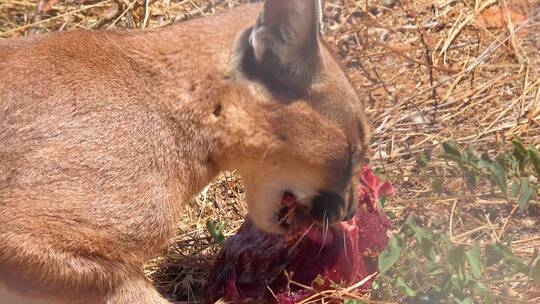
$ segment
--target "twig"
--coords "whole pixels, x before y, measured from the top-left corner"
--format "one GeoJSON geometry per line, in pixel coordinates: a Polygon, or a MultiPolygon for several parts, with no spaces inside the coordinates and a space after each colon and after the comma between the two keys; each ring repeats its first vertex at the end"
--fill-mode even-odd
{"type": "Polygon", "coordinates": [[[451,240],[454,240],[453,233],[453,220],[456,207],[458,199],[455,199],[452,206],[450,214],[449,225],[449,236],[451,240]]]}
{"type": "Polygon", "coordinates": [[[502,239],[503,233],[505,232],[506,228],[509,223],[511,219],[511,218],[517,209],[518,209],[519,205],[517,204],[516,204],[509,215],[506,219],[498,235],[498,239],[502,239]]]}
{"type": "Polygon", "coordinates": [[[144,17],[142,25],[142,28],[146,28],[148,20],[150,13],[150,11],[149,4],[151,0],[144,0],[145,4],[144,9],[144,17]]]}

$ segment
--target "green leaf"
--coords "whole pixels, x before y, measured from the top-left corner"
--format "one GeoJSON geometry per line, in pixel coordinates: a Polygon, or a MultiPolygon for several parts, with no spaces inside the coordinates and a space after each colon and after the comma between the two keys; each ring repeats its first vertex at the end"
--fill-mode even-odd
{"type": "Polygon", "coordinates": [[[378,265],[379,271],[382,275],[387,271],[392,268],[392,267],[398,260],[401,254],[402,250],[403,242],[396,237],[394,235],[390,240],[385,250],[381,252],[378,258],[378,265]]]}
{"type": "Polygon", "coordinates": [[[424,256],[428,258],[428,260],[432,261],[435,259],[436,253],[435,249],[436,243],[431,240],[432,239],[426,238],[421,238],[419,242],[420,244],[420,249],[421,249],[424,256]]]}
{"type": "Polygon", "coordinates": [[[438,157],[442,159],[443,159],[456,162],[457,164],[461,164],[463,162],[462,158],[459,158],[451,154],[445,153],[441,153],[438,157]]]}
{"type": "Polygon", "coordinates": [[[534,264],[531,268],[529,275],[530,279],[534,282],[532,283],[539,284],[540,282],[540,258],[537,258],[535,263],[534,264]]]}
{"type": "Polygon", "coordinates": [[[504,257],[501,251],[499,244],[487,244],[486,247],[486,266],[491,266],[501,261],[504,257]]]}
{"type": "Polygon", "coordinates": [[[529,154],[529,158],[530,158],[533,165],[537,174],[537,177],[540,177],[540,154],[536,148],[535,146],[531,145],[528,150],[529,154]]]}
{"type": "Polygon", "coordinates": [[[471,163],[475,163],[479,161],[479,158],[476,153],[473,146],[471,145],[470,145],[465,149],[464,154],[464,156],[467,161],[471,163]]]}
{"type": "Polygon", "coordinates": [[[441,240],[442,240],[444,245],[449,249],[453,247],[453,243],[450,240],[446,234],[442,234],[439,236],[441,240]]]}
{"type": "Polygon", "coordinates": [[[433,192],[439,195],[441,195],[443,192],[443,180],[440,178],[436,178],[431,182],[431,186],[433,190],[433,192]]]}
{"type": "Polygon", "coordinates": [[[486,304],[494,304],[496,303],[495,299],[491,293],[489,288],[483,283],[479,281],[475,281],[473,284],[472,288],[474,292],[475,295],[481,298],[481,302],[479,303],[486,304]]]}
{"type": "Polygon", "coordinates": [[[491,266],[498,262],[502,261],[516,271],[520,272],[524,274],[529,274],[529,268],[527,264],[520,258],[514,255],[511,250],[508,246],[501,243],[497,243],[495,244],[488,244],[486,247],[486,266],[491,266]]]}
{"type": "Polygon", "coordinates": [[[473,276],[477,279],[481,278],[482,272],[482,267],[481,256],[480,247],[479,245],[475,245],[475,246],[465,252],[465,255],[469,265],[470,265],[473,273],[473,276]]]}
{"type": "Polygon", "coordinates": [[[501,190],[505,196],[506,197],[508,196],[507,185],[506,173],[504,169],[500,164],[496,163],[492,163],[489,168],[491,173],[491,175],[494,181],[501,190]]]}
{"type": "Polygon", "coordinates": [[[519,164],[520,175],[521,174],[522,174],[528,159],[528,152],[523,145],[520,139],[516,137],[513,141],[513,145],[514,149],[512,154],[517,160],[519,164]]]}
{"type": "Polygon", "coordinates": [[[472,287],[473,289],[475,294],[479,295],[484,297],[489,294],[490,291],[488,287],[480,281],[475,281],[472,283],[472,287]]]}
{"type": "Polygon", "coordinates": [[[459,277],[455,272],[454,274],[452,274],[448,283],[449,283],[449,288],[454,295],[455,297],[457,292],[461,292],[463,289],[463,287],[461,283],[461,279],[459,277]]]}
{"type": "Polygon", "coordinates": [[[423,228],[419,228],[414,232],[414,236],[419,243],[420,241],[420,243],[425,240],[432,240],[433,236],[430,230],[423,228]]]}
{"type": "Polygon", "coordinates": [[[446,142],[442,144],[445,153],[452,155],[457,158],[462,159],[463,157],[460,151],[458,146],[453,142],[446,142]]]}
{"type": "Polygon", "coordinates": [[[430,277],[431,276],[436,276],[441,275],[445,273],[445,270],[441,268],[436,268],[434,269],[430,272],[428,273],[430,277]]]}
{"type": "Polygon", "coordinates": [[[448,261],[451,266],[453,266],[456,271],[459,271],[462,267],[465,261],[465,251],[464,246],[460,245],[458,246],[453,248],[449,250],[448,257],[448,261]]]}
{"type": "Polygon", "coordinates": [[[503,259],[507,259],[513,257],[513,253],[511,251],[508,247],[501,243],[497,243],[495,244],[490,244],[486,245],[485,252],[486,250],[486,266],[491,266],[503,260],[503,259]]]}
{"type": "Polygon", "coordinates": [[[513,154],[515,155],[526,156],[527,154],[527,150],[523,145],[522,140],[519,138],[515,138],[512,140],[513,148],[514,146],[514,150],[513,154]]]}
{"type": "Polygon", "coordinates": [[[495,304],[497,303],[494,297],[490,294],[487,294],[482,297],[482,302],[480,303],[487,304],[495,304]]]}
{"type": "Polygon", "coordinates": [[[505,261],[505,264],[511,267],[513,270],[527,275],[530,271],[529,266],[525,263],[519,257],[515,256],[511,259],[509,259],[505,261]]]}
{"type": "Polygon", "coordinates": [[[398,277],[396,281],[396,286],[398,287],[402,294],[403,294],[409,297],[414,297],[416,296],[416,292],[408,286],[403,277],[398,277]]]}
{"type": "Polygon", "coordinates": [[[453,161],[460,165],[464,163],[464,160],[462,155],[459,149],[455,143],[449,142],[447,142],[442,144],[444,152],[439,155],[439,158],[441,158],[446,160],[453,161]]]}
{"type": "Polygon", "coordinates": [[[417,156],[416,161],[420,168],[425,168],[428,166],[429,158],[428,156],[424,151],[417,156]]]}
{"type": "Polygon", "coordinates": [[[208,220],[206,224],[207,229],[210,234],[210,235],[215,243],[221,246],[225,241],[225,237],[223,233],[223,229],[225,228],[226,224],[226,222],[222,222],[218,224],[210,220],[208,220]]]}
{"type": "Polygon", "coordinates": [[[393,212],[389,210],[388,210],[384,212],[391,220],[397,218],[396,214],[393,212]]]}
{"type": "Polygon", "coordinates": [[[361,300],[357,300],[345,299],[343,302],[343,304],[367,304],[367,302],[361,300]]]}
{"type": "Polygon", "coordinates": [[[520,188],[520,184],[517,181],[513,181],[511,187],[511,192],[510,197],[513,198],[517,198],[517,196],[519,192],[520,188]]]}
{"type": "Polygon", "coordinates": [[[533,190],[530,185],[529,181],[527,177],[523,177],[521,180],[521,186],[519,200],[519,207],[520,211],[524,211],[533,193],[533,190]]]}
{"type": "Polygon", "coordinates": [[[534,284],[540,284],[540,259],[536,259],[536,264],[533,264],[535,265],[531,267],[531,271],[529,273],[529,279],[530,277],[534,284]]]}
{"type": "Polygon", "coordinates": [[[382,196],[378,199],[377,205],[381,210],[384,209],[385,204],[388,198],[388,197],[386,194],[382,196]]]}
{"type": "Polygon", "coordinates": [[[487,152],[483,152],[481,155],[481,160],[483,160],[489,163],[493,162],[488,153],[487,152]]]}
{"type": "Polygon", "coordinates": [[[490,163],[492,162],[483,159],[479,160],[476,164],[476,167],[479,169],[490,168],[488,167],[492,164],[490,163]]]}
{"type": "Polygon", "coordinates": [[[454,299],[454,303],[461,304],[474,304],[473,298],[472,300],[470,297],[468,297],[462,300],[456,298],[454,299]]]}
{"type": "Polygon", "coordinates": [[[406,221],[405,223],[412,231],[416,233],[420,228],[418,227],[415,219],[414,216],[409,216],[406,221]]]}

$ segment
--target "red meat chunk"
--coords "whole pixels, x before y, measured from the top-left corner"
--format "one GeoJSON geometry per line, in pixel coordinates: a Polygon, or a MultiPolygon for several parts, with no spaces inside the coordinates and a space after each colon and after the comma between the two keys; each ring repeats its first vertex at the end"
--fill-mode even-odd
{"type": "MultiPolygon", "coordinates": [[[[394,195],[394,188],[387,182],[381,184],[379,180],[367,166],[362,171],[358,210],[351,220],[328,227],[326,232],[320,226],[306,225],[301,219],[302,228],[292,227],[290,231],[296,231],[283,236],[268,234],[261,231],[247,218],[237,234],[226,241],[211,271],[204,291],[205,303],[213,303],[221,298],[240,303],[252,303],[254,300],[280,304],[295,303],[312,295],[311,291],[302,289],[295,284],[289,284],[290,280],[322,291],[333,283],[349,286],[362,280],[369,275],[377,271],[377,256],[386,246],[388,242],[387,232],[390,226],[390,221],[382,211],[376,207],[377,200],[384,195],[394,195]]],[[[284,198],[285,206],[291,206],[295,202],[287,193],[284,198]]],[[[361,290],[369,288],[371,282],[369,281],[359,288],[361,290]]]]}

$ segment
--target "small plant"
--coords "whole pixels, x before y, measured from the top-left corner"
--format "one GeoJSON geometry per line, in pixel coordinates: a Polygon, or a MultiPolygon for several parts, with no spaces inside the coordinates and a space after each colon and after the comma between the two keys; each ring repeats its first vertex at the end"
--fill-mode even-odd
{"type": "Polygon", "coordinates": [[[468,247],[452,243],[446,234],[436,232],[428,228],[419,227],[415,219],[411,216],[401,228],[399,233],[392,238],[388,247],[379,257],[379,268],[381,275],[378,281],[374,283],[374,288],[377,295],[382,298],[399,298],[411,303],[475,303],[478,299],[482,303],[495,303],[496,298],[489,290],[487,286],[489,281],[498,280],[513,274],[521,273],[527,276],[534,283],[540,282],[540,262],[537,260],[527,263],[513,254],[509,246],[499,243],[486,246],[483,251],[479,245],[468,247]],[[499,267],[499,277],[485,275],[483,270],[489,267],[499,267]]]}
{"type": "MultiPolygon", "coordinates": [[[[378,262],[380,276],[373,284],[373,293],[376,298],[398,300],[407,303],[495,303],[498,297],[491,293],[489,287],[490,283],[518,274],[525,276],[533,284],[540,284],[540,257],[536,257],[530,261],[525,261],[512,253],[510,242],[489,244],[483,247],[477,244],[469,246],[453,243],[446,234],[426,227],[420,227],[414,217],[409,217],[400,228],[398,233],[390,239],[388,247],[379,255],[378,262]]],[[[533,197],[539,193],[538,178],[540,174],[540,159],[538,151],[533,145],[525,148],[520,139],[515,139],[512,144],[512,150],[500,154],[493,160],[486,154],[479,155],[471,145],[462,150],[455,143],[443,143],[443,153],[436,157],[443,161],[443,165],[431,164],[432,159],[429,153],[421,153],[416,160],[423,176],[431,185],[433,191],[439,195],[449,191],[444,190],[444,179],[434,174],[435,169],[442,169],[454,176],[462,176],[466,190],[474,193],[480,186],[491,187],[493,193],[496,188],[510,202],[518,203],[520,210],[524,210],[533,197]]]]}
{"type": "MultiPolygon", "coordinates": [[[[540,187],[537,180],[540,175],[540,153],[533,144],[526,148],[520,139],[513,139],[513,150],[498,155],[493,161],[487,153],[479,154],[471,145],[462,150],[454,143],[448,142],[443,144],[443,152],[437,157],[449,164],[444,167],[454,175],[462,175],[469,191],[473,192],[484,183],[488,183],[494,188],[498,188],[506,199],[510,201],[516,201],[519,205],[520,212],[524,210],[535,193],[540,195],[540,187]]],[[[417,158],[417,163],[421,169],[423,175],[430,183],[434,192],[440,195],[444,192],[444,180],[439,177],[433,177],[427,169],[432,158],[429,153],[423,152],[417,158]]]]}
{"type": "Polygon", "coordinates": [[[217,223],[211,220],[206,221],[206,227],[213,241],[220,246],[222,246],[225,241],[225,237],[223,233],[225,226],[226,228],[227,222],[225,221],[217,223]]]}

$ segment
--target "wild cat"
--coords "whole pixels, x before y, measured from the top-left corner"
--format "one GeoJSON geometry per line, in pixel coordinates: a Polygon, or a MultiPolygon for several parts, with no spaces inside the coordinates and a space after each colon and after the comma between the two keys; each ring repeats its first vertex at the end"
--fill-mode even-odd
{"type": "Polygon", "coordinates": [[[223,170],[237,170],[245,183],[249,214],[257,226],[268,232],[283,233],[286,228],[280,225],[278,214],[284,193],[292,193],[315,221],[332,223],[343,219],[356,200],[356,177],[369,142],[369,130],[362,103],[345,74],[322,41],[319,32],[319,6],[316,0],[269,0],[263,5],[245,5],[222,14],[149,31],[111,31],[58,33],[0,41],[0,303],[168,303],[143,276],[140,268],[146,260],[160,253],[169,243],[182,216],[182,206],[223,170]]]}

